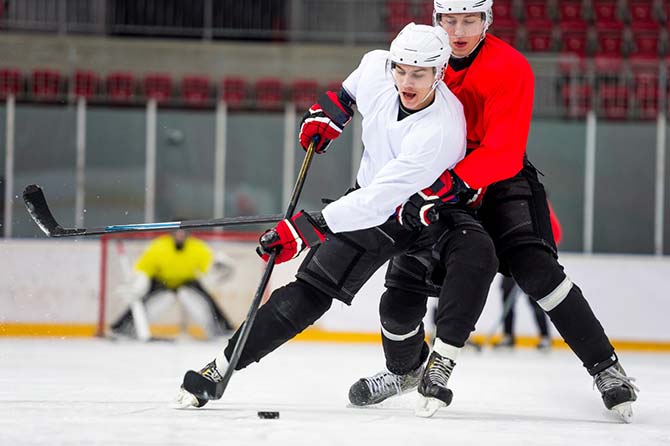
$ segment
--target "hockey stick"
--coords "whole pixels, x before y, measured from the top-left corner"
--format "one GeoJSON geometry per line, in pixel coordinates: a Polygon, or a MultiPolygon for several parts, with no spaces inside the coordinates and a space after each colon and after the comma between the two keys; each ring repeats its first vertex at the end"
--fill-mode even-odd
{"type": "MultiPolygon", "coordinates": [[[[275,265],[277,252],[273,252],[268,259],[265,269],[244,323],[241,328],[228,365],[221,381],[216,383],[206,378],[195,371],[189,370],[185,375],[183,384],[185,389],[197,397],[205,399],[220,399],[223,394],[238,363],[255,319],[264,293],[275,265]]],[[[293,214],[303,187],[315,150],[315,142],[313,139],[307,150],[292,193],[284,218],[290,218],[293,214]]]]}
{"type": "Polygon", "coordinates": [[[37,185],[29,185],[24,190],[23,197],[27,210],[34,221],[48,237],[73,237],[99,235],[112,233],[186,229],[217,227],[266,223],[274,223],[283,219],[283,214],[276,214],[256,216],[248,216],[221,218],[205,220],[195,220],[149,223],[113,225],[97,228],[64,228],[55,220],[47,203],[43,190],[37,185]]]}

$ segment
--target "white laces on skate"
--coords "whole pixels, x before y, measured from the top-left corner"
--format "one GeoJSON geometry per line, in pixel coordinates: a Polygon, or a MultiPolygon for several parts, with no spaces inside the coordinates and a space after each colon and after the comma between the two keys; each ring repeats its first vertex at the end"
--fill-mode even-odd
{"type": "Polygon", "coordinates": [[[207,364],[204,368],[200,370],[200,374],[211,381],[216,383],[221,382],[223,378],[216,367],[215,362],[213,361],[207,364]]]}
{"type": "Polygon", "coordinates": [[[436,355],[433,361],[428,368],[428,377],[432,383],[442,387],[447,387],[447,382],[456,363],[447,358],[443,358],[438,355],[436,355]]]}
{"type": "Polygon", "coordinates": [[[635,378],[630,377],[625,374],[615,366],[613,365],[594,376],[593,387],[597,387],[600,392],[602,393],[613,388],[619,387],[623,385],[636,391],[639,392],[639,388],[634,384],[635,378]]]}
{"type": "Polygon", "coordinates": [[[363,378],[369,388],[372,395],[380,394],[384,394],[392,391],[397,394],[401,393],[402,391],[400,380],[400,376],[388,371],[383,371],[371,377],[363,378]]]}

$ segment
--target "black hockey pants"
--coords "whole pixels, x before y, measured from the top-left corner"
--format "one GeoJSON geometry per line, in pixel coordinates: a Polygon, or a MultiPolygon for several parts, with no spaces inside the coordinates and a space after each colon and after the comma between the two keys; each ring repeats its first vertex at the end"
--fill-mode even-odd
{"type": "MultiPolygon", "coordinates": [[[[614,351],[601,325],[591,309],[578,286],[571,282],[558,262],[550,221],[545,191],[538,179],[536,169],[527,162],[521,172],[514,177],[497,183],[489,187],[479,212],[483,226],[491,236],[495,245],[502,273],[513,277],[524,292],[536,301],[548,315],[561,335],[592,375],[600,371],[603,364],[609,363],[614,351]]],[[[423,292],[423,296],[436,292],[425,285],[422,290],[417,278],[423,273],[415,271],[407,272],[398,271],[392,276],[387,273],[387,287],[400,288],[406,293],[423,292]]],[[[425,307],[425,303],[420,298],[415,301],[404,299],[405,303],[425,307]]],[[[393,264],[405,262],[406,255],[399,258],[393,258],[393,264]]],[[[422,346],[415,346],[415,357],[419,357],[422,346]]],[[[387,363],[396,363],[394,359],[388,357],[387,352],[387,363]]],[[[416,311],[407,307],[406,312],[416,311]]]]}

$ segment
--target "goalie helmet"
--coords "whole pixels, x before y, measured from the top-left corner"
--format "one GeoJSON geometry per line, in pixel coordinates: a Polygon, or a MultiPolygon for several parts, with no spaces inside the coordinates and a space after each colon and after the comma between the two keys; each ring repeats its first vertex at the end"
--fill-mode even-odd
{"type": "Polygon", "coordinates": [[[490,27],[493,21],[493,14],[492,12],[493,0],[434,0],[434,7],[433,20],[435,25],[439,25],[438,14],[454,14],[477,13],[477,12],[485,14],[485,18],[484,33],[490,27]]]}

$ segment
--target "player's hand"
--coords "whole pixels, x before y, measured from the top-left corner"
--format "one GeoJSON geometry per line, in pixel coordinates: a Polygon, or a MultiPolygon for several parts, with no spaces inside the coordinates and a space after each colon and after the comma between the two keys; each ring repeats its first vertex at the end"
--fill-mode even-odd
{"type": "Polygon", "coordinates": [[[299,135],[299,141],[301,146],[307,150],[312,139],[316,142],[315,151],[318,153],[324,153],[327,149],[331,141],[339,137],[343,129],[351,119],[353,115],[353,111],[350,106],[341,101],[336,93],[332,91],[328,91],[319,98],[318,102],[311,106],[302,118],[299,135]]]}
{"type": "Polygon", "coordinates": [[[256,251],[266,262],[272,253],[276,251],[275,264],[279,264],[297,257],[303,250],[320,243],[325,240],[326,229],[311,216],[303,211],[301,211],[290,219],[285,219],[279,222],[275,228],[269,230],[262,234],[259,240],[259,245],[256,251]]]}
{"type": "Polygon", "coordinates": [[[449,204],[455,204],[460,202],[470,200],[476,191],[469,188],[455,173],[450,170],[446,170],[431,186],[413,195],[397,209],[396,216],[399,223],[405,227],[412,230],[427,226],[439,219],[439,207],[449,204]]]}

